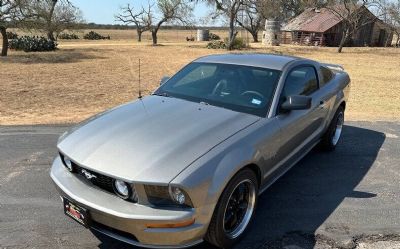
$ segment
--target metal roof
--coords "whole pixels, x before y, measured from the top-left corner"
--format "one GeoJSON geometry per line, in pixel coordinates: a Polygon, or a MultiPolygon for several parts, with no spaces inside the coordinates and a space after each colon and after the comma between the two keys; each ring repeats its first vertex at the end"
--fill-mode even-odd
{"type": "Polygon", "coordinates": [[[285,66],[289,63],[293,61],[302,59],[303,58],[289,56],[269,54],[255,53],[231,53],[229,54],[209,55],[195,60],[194,62],[215,63],[230,64],[250,66],[266,68],[282,71],[285,66]]]}
{"type": "Polygon", "coordinates": [[[331,11],[325,8],[317,10],[318,9],[306,9],[303,13],[296,17],[291,20],[282,30],[289,31],[301,31],[310,32],[321,33],[325,32],[336,25],[343,20],[340,18],[331,11]]]}

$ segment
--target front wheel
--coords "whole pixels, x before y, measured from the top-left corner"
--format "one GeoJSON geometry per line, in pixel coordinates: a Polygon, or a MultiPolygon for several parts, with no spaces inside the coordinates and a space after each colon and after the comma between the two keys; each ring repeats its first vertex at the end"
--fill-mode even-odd
{"type": "Polygon", "coordinates": [[[341,137],[344,123],[344,109],[341,105],[336,112],[328,128],[328,129],[322,138],[321,142],[321,146],[324,150],[328,151],[332,151],[335,150],[336,146],[338,143],[341,137]]]}
{"type": "Polygon", "coordinates": [[[230,248],[240,239],[245,232],[255,212],[258,194],[258,182],[255,173],[249,169],[244,169],[234,176],[225,189],[222,194],[214,212],[208,231],[205,238],[207,241],[216,246],[222,248],[230,248]]]}

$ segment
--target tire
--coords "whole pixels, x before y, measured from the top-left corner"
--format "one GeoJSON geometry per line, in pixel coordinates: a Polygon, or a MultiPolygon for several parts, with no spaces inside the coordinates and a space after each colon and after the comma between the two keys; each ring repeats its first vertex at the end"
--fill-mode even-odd
{"type": "Polygon", "coordinates": [[[230,181],[223,192],[217,204],[205,238],[206,241],[220,248],[230,248],[242,238],[246,231],[248,226],[251,222],[254,215],[257,203],[258,191],[258,183],[256,175],[252,170],[246,168],[237,173],[230,181]],[[235,202],[236,199],[242,199],[241,203],[235,202]],[[246,211],[243,207],[247,204],[246,211]],[[236,225],[234,225],[236,220],[239,220],[236,225]],[[247,198],[241,198],[245,196],[247,198]],[[231,210],[237,210],[235,212],[231,210]]]}
{"type": "Polygon", "coordinates": [[[337,110],[328,128],[328,129],[322,137],[321,141],[320,146],[324,151],[334,151],[340,139],[342,133],[344,121],[344,110],[343,106],[340,106],[337,110]]]}

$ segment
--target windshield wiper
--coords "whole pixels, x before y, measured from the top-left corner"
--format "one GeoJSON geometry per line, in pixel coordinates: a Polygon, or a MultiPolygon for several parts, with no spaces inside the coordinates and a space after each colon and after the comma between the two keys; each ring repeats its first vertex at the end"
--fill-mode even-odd
{"type": "Polygon", "coordinates": [[[151,95],[166,97],[171,97],[165,92],[161,92],[163,93],[154,93],[151,95]]]}

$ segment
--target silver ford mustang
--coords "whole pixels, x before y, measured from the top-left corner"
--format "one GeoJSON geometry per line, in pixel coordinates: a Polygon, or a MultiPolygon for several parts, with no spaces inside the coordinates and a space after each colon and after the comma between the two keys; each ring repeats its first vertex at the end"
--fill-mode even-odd
{"type": "Polygon", "coordinates": [[[52,165],[51,176],[61,194],[65,214],[86,227],[130,244],[153,248],[189,247],[205,240],[218,247],[228,248],[234,245],[244,234],[255,213],[258,196],[313,148],[317,144],[327,150],[334,150],[340,138],[350,83],[349,75],[339,66],[319,63],[311,60],[293,57],[262,54],[226,54],[202,57],[190,63],[169,79],[163,78],[161,85],[153,94],[97,115],[62,135],[58,143],[59,155],[52,165]]]}

